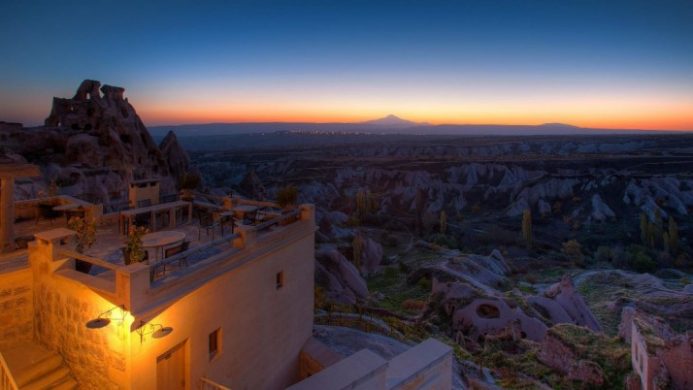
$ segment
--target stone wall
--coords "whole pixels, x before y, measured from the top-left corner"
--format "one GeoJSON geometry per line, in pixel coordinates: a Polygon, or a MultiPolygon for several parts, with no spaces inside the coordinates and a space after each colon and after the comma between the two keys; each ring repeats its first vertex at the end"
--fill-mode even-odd
{"type": "Polygon", "coordinates": [[[82,284],[59,274],[68,270],[52,272],[67,260],[53,261],[51,257],[52,247],[37,240],[37,244],[30,247],[29,258],[34,276],[35,315],[34,322],[38,341],[61,355],[82,388],[91,389],[118,389],[127,387],[126,362],[126,353],[130,336],[127,314],[117,308],[107,316],[124,320],[120,321],[113,320],[109,326],[99,329],[88,329],[86,323],[112,308],[112,304],[82,284]]]}
{"type": "MultiPolygon", "coordinates": [[[[301,349],[312,333],[314,285],[314,237],[312,229],[304,231],[304,236],[266,253],[261,252],[268,244],[261,242],[242,251],[248,251],[249,261],[230,270],[222,261],[214,265],[219,275],[190,291],[185,276],[157,288],[174,296],[183,290],[187,292],[172,304],[162,307],[163,311],[154,317],[140,317],[135,309],[136,324],[143,319],[147,324],[140,328],[145,334],[141,341],[135,330],[131,336],[132,389],[154,389],[157,385],[157,359],[180,345],[185,345],[185,357],[189,364],[186,374],[193,389],[200,384],[200,378],[204,377],[234,389],[282,389],[297,381],[299,373],[299,356],[301,349]],[[211,358],[208,350],[209,336],[215,330],[221,330],[221,351],[211,358]],[[152,338],[152,327],[156,324],[171,328],[172,332],[164,338],[152,338]],[[283,272],[283,285],[277,289],[276,274],[283,272]]],[[[286,229],[302,228],[296,224],[286,229]]],[[[198,277],[204,271],[200,271],[191,277],[198,277]]],[[[158,292],[149,290],[150,295],[158,292]]]]}
{"type": "Polygon", "coordinates": [[[33,321],[33,315],[34,305],[31,272],[28,268],[24,269],[8,272],[2,274],[2,284],[0,287],[0,351],[6,349],[11,348],[25,341],[30,341],[33,337],[34,330],[33,321]]]}

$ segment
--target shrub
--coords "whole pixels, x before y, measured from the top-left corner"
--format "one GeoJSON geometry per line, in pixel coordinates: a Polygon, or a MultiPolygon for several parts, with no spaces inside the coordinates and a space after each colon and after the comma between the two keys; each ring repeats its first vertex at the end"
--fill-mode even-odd
{"type": "Polygon", "coordinates": [[[430,291],[432,287],[432,283],[431,280],[425,277],[422,277],[417,283],[418,287],[426,291],[430,291]]]}
{"type": "Polygon", "coordinates": [[[562,251],[567,258],[576,265],[580,266],[584,265],[584,256],[582,252],[582,247],[577,240],[570,240],[563,243],[562,246],[562,251]]]}
{"type": "Polygon", "coordinates": [[[611,262],[613,258],[613,254],[611,248],[602,245],[598,247],[596,252],[595,253],[595,259],[599,262],[611,262]]]}
{"type": "Polygon", "coordinates": [[[197,188],[201,183],[201,178],[199,174],[194,172],[188,171],[180,177],[179,184],[181,189],[185,189],[192,190],[197,188]]]}
{"type": "Polygon", "coordinates": [[[298,195],[298,188],[292,185],[288,185],[277,192],[276,201],[279,206],[283,208],[289,207],[295,205],[297,201],[298,195]]]}
{"type": "Polygon", "coordinates": [[[650,272],[655,269],[657,265],[655,261],[647,254],[643,251],[639,251],[634,254],[632,261],[632,267],[638,272],[650,272]]]}
{"type": "Polygon", "coordinates": [[[402,309],[406,311],[419,312],[424,310],[426,306],[426,302],[422,300],[416,299],[407,299],[402,302],[401,307],[402,309]]]}
{"type": "Polygon", "coordinates": [[[127,244],[125,250],[124,262],[127,265],[143,261],[145,257],[145,251],[143,247],[142,240],[142,236],[149,231],[144,227],[130,226],[128,233],[127,244]]]}
{"type": "Polygon", "coordinates": [[[75,249],[77,252],[82,253],[93,245],[95,241],[96,224],[94,220],[87,221],[83,218],[79,217],[72,217],[68,222],[68,228],[75,231],[77,234],[77,241],[75,249]]]}

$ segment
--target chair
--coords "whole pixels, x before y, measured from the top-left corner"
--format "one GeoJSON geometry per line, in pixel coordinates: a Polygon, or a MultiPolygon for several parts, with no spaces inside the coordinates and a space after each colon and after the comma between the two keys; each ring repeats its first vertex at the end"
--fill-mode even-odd
{"type": "Polygon", "coordinates": [[[15,238],[15,244],[18,249],[27,249],[28,247],[28,243],[35,240],[35,237],[32,235],[26,235],[24,236],[20,236],[15,238]]]}
{"type": "Polygon", "coordinates": [[[42,203],[38,205],[39,212],[36,221],[37,225],[40,219],[48,219],[52,226],[53,220],[58,218],[62,215],[60,212],[53,209],[54,205],[42,203]]]}
{"type": "Polygon", "coordinates": [[[212,234],[212,239],[214,239],[214,230],[219,224],[214,222],[213,217],[209,213],[203,212],[199,212],[198,215],[199,224],[198,233],[198,241],[201,240],[201,231],[204,229],[206,233],[206,236],[209,236],[210,230],[212,234]]]}

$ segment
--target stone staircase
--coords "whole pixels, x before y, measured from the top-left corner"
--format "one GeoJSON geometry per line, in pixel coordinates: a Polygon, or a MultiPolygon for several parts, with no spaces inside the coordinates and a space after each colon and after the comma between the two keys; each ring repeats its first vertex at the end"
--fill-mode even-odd
{"type": "Polygon", "coordinates": [[[9,375],[13,378],[16,388],[9,387],[9,390],[36,390],[47,389],[66,390],[77,389],[78,385],[64,361],[60,355],[50,351],[34,343],[25,343],[10,350],[2,351],[0,356],[5,362],[6,367],[9,371],[9,375]]]}

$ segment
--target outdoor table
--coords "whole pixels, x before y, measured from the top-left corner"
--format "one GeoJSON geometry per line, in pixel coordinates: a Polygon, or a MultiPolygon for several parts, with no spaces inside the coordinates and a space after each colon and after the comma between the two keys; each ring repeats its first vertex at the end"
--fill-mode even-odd
{"type": "Polygon", "coordinates": [[[161,231],[145,234],[142,238],[142,246],[145,248],[154,248],[156,256],[152,259],[157,260],[163,257],[158,255],[161,248],[162,253],[164,247],[178,244],[184,241],[186,237],[185,233],[177,231],[161,231]]]}

